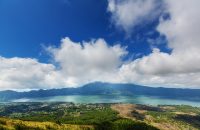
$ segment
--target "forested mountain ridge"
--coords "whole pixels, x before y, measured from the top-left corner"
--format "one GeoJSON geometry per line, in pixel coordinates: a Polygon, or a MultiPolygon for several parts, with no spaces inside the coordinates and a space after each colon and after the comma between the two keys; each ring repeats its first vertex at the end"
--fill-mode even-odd
{"type": "Polygon", "coordinates": [[[170,88],[156,87],[158,88],[143,86],[132,84],[114,84],[108,83],[96,82],[94,83],[87,84],[81,87],[73,88],[50,89],[48,90],[35,90],[27,92],[18,92],[9,90],[5,91],[0,91],[0,101],[6,101],[14,99],[25,98],[47,97],[52,96],[76,95],[125,95],[129,96],[136,95],[157,96],[161,97],[162,98],[175,98],[180,99],[193,100],[200,101],[200,89],[186,89],[174,88],[170,88]]]}

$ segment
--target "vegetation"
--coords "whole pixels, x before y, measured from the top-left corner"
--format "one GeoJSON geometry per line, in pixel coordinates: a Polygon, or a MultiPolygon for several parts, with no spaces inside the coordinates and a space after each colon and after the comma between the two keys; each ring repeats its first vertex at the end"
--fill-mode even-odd
{"type": "Polygon", "coordinates": [[[55,123],[49,122],[40,122],[26,121],[16,120],[5,118],[0,118],[0,130],[94,130],[94,127],[89,125],[73,125],[65,124],[59,125],[55,123]]]}
{"type": "Polygon", "coordinates": [[[128,130],[158,130],[158,129],[152,126],[146,124],[146,123],[133,121],[129,119],[120,119],[122,120],[118,120],[114,122],[113,122],[111,130],[125,130],[123,129],[128,130]]]}
{"type": "Polygon", "coordinates": [[[200,108],[188,106],[148,106],[144,105],[124,104],[79,104],[58,102],[56,103],[20,103],[0,104],[0,130],[64,130],[156,130],[160,129],[163,130],[173,129],[178,130],[187,129],[196,130],[200,129],[200,108]]]}
{"type": "Polygon", "coordinates": [[[173,129],[174,130],[187,130],[185,129],[192,130],[199,130],[200,128],[200,115],[199,117],[200,112],[200,108],[183,105],[178,106],[174,105],[165,105],[155,107],[155,106],[138,105],[128,104],[116,104],[112,106],[112,108],[119,112],[122,117],[125,117],[134,120],[138,121],[139,120],[146,123],[150,124],[160,129],[165,130],[173,129]],[[124,110],[125,111],[127,112],[124,113],[124,110]]]}

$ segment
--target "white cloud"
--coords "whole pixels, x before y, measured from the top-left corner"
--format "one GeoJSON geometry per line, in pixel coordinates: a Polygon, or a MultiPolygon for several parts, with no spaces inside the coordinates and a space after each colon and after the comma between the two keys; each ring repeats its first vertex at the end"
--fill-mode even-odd
{"type": "Polygon", "coordinates": [[[41,89],[39,88],[46,89],[64,87],[74,87],[85,84],[90,82],[99,81],[103,81],[112,82],[117,81],[117,75],[115,75],[122,64],[122,60],[123,56],[127,54],[127,50],[119,45],[110,46],[102,39],[95,40],[88,42],[76,43],[67,38],[61,40],[61,46],[57,48],[55,47],[48,47],[47,49],[52,55],[54,61],[58,63],[60,67],[56,67],[56,66],[52,64],[40,63],[36,59],[26,58],[8,58],[0,57],[0,90],[8,90],[6,89],[20,90],[41,89]]]}
{"type": "MultiPolygon", "coordinates": [[[[200,0],[164,0],[164,3],[168,9],[166,10],[170,15],[170,19],[163,21],[161,17],[157,30],[164,35],[165,35],[168,41],[168,46],[173,50],[170,54],[163,52],[156,48],[153,49],[152,53],[147,56],[131,61],[123,61],[123,56],[127,54],[126,48],[122,47],[119,45],[110,46],[107,42],[102,39],[94,40],[87,42],[78,43],[74,42],[68,38],[62,39],[60,47],[48,47],[47,49],[52,55],[52,59],[60,66],[58,67],[53,64],[41,63],[35,59],[27,58],[8,58],[0,57],[0,90],[13,89],[30,89],[68,87],[77,86],[96,81],[112,82],[135,83],[145,85],[155,86],[178,87],[186,87],[190,88],[193,87],[200,88],[200,54],[199,56],[200,48],[200,19],[199,10],[200,0]]],[[[147,19],[154,9],[156,3],[152,0],[147,0],[135,1],[131,0],[119,1],[109,0],[109,10],[113,13],[113,17],[117,25],[123,27],[126,31],[139,23],[138,18],[147,19]],[[131,14],[128,10],[133,11],[131,14]]]]}
{"type": "MultiPolygon", "coordinates": [[[[121,76],[125,82],[130,82],[149,85],[156,86],[181,87],[200,87],[200,54],[199,56],[200,48],[200,19],[199,10],[200,0],[165,0],[164,3],[167,7],[167,11],[170,15],[170,20],[165,20],[161,19],[157,29],[158,31],[167,37],[168,42],[168,46],[172,49],[172,53],[170,54],[164,52],[160,52],[158,49],[154,49],[152,53],[148,55],[136,60],[122,66],[120,73],[121,76]]],[[[125,17],[124,21],[127,19],[125,17]]],[[[129,8],[129,6],[126,7],[129,8]]]]}
{"type": "Polygon", "coordinates": [[[108,0],[108,11],[111,12],[112,16],[112,21],[116,26],[121,28],[127,32],[128,33],[130,33],[137,24],[138,26],[142,22],[146,23],[149,22],[155,18],[159,15],[161,10],[157,10],[159,9],[159,1],[153,0],[108,0]]]}
{"type": "Polygon", "coordinates": [[[159,31],[165,35],[166,35],[168,40],[169,40],[169,47],[173,48],[174,50],[178,52],[179,50],[182,51],[186,49],[191,49],[200,48],[200,43],[199,45],[200,39],[200,24],[199,7],[200,1],[198,0],[175,0],[177,1],[169,0],[165,0],[165,4],[167,5],[168,9],[167,11],[170,13],[171,19],[167,21],[163,21],[162,18],[160,24],[158,27],[158,31],[159,31]]]}
{"type": "Polygon", "coordinates": [[[0,74],[1,72],[0,79],[0,90],[15,89],[19,90],[30,89],[49,88],[57,86],[59,86],[59,83],[61,79],[57,74],[55,71],[55,67],[51,64],[49,64],[39,63],[36,59],[24,58],[16,58],[18,57],[12,58],[8,58],[0,57],[0,74]]]}
{"type": "Polygon", "coordinates": [[[120,79],[124,82],[128,82],[140,84],[153,86],[172,87],[182,87],[195,88],[195,87],[199,88],[200,84],[200,70],[199,63],[200,59],[199,56],[194,58],[193,57],[197,55],[195,54],[191,54],[191,57],[187,57],[185,58],[186,55],[175,55],[174,53],[170,54],[164,53],[154,49],[153,53],[147,56],[138,59],[127,64],[124,64],[120,69],[120,74],[123,79],[120,79]]]}
{"type": "Polygon", "coordinates": [[[58,62],[61,68],[60,71],[65,78],[70,81],[74,86],[96,81],[113,81],[115,76],[115,74],[118,70],[118,69],[122,64],[122,60],[123,56],[127,54],[127,51],[119,45],[112,46],[108,46],[108,44],[102,39],[94,40],[89,42],[77,43],[73,42],[68,38],[64,38],[66,39],[63,39],[60,47],[58,48],[54,48],[50,47],[49,46],[48,51],[53,54],[54,58],[55,61],[58,62]]]}

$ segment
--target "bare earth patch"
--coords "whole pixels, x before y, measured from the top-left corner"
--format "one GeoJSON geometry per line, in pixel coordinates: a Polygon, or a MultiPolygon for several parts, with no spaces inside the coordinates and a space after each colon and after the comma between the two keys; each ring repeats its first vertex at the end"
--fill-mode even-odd
{"type": "Polygon", "coordinates": [[[111,106],[111,108],[119,113],[119,116],[126,118],[133,119],[131,112],[135,109],[135,105],[133,104],[115,104],[111,106]]]}
{"type": "MultiPolygon", "coordinates": [[[[110,107],[114,110],[118,112],[120,117],[126,118],[134,120],[138,120],[136,116],[135,118],[133,113],[134,111],[136,112],[140,115],[143,115],[145,117],[144,120],[141,120],[144,122],[160,129],[161,130],[197,130],[197,129],[188,125],[189,126],[183,126],[180,124],[179,124],[176,122],[164,120],[160,120],[159,122],[152,116],[147,114],[147,113],[149,110],[140,109],[142,108],[137,105],[133,104],[114,104],[110,107]]],[[[171,106],[170,106],[166,106],[164,107],[160,107],[163,112],[168,110],[173,110],[176,108],[171,106]]],[[[187,114],[191,115],[195,115],[197,114],[190,112],[192,113],[175,112],[171,112],[177,115],[183,115],[187,114]]],[[[151,107],[152,106],[147,106],[147,108],[151,107]]],[[[160,111],[161,112],[162,114],[162,111],[160,111]]]]}

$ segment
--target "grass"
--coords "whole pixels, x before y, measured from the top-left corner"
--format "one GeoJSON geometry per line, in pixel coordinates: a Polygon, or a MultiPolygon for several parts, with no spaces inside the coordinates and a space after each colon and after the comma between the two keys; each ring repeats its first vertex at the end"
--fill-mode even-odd
{"type": "Polygon", "coordinates": [[[66,124],[62,124],[60,125],[55,123],[49,122],[42,122],[28,121],[24,121],[11,119],[5,118],[0,118],[0,130],[94,130],[94,126],[88,125],[78,125],[66,124]]]}

